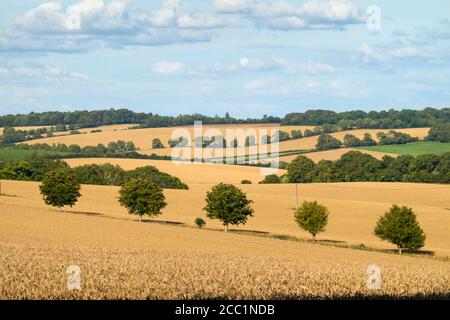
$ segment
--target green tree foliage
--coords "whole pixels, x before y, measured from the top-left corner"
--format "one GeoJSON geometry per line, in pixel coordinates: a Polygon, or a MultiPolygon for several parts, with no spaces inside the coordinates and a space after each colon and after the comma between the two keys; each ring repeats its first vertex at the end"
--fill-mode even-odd
{"type": "Polygon", "coordinates": [[[326,124],[339,125],[341,130],[358,129],[373,129],[396,128],[407,128],[430,127],[437,123],[445,122],[450,123],[450,108],[437,109],[429,108],[422,110],[392,110],[378,112],[374,111],[366,112],[360,110],[343,112],[339,113],[328,110],[309,110],[303,113],[291,113],[286,115],[282,120],[281,125],[316,125],[320,126],[326,124]]]}
{"type": "Polygon", "coordinates": [[[306,129],[304,132],[304,137],[310,137],[315,135],[313,131],[309,129],[306,129]]]}
{"type": "Polygon", "coordinates": [[[178,147],[176,148],[180,148],[185,147],[188,145],[188,139],[180,136],[181,137],[179,137],[175,139],[171,139],[168,141],[168,145],[172,148],[178,147]]]}
{"type": "Polygon", "coordinates": [[[274,134],[271,139],[272,142],[281,142],[291,140],[290,134],[288,132],[281,130],[277,130],[274,134]]]}
{"type": "Polygon", "coordinates": [[[367,154],[356,151],[350,151],[342,156],[340,159],[335,162],[333,168],[335,177],[339,181],[345,182],[366,181],[375,181],[379,180],[379,176],[382,169],[381,162],[372,156],[367,154]]]}
{"type": "Polygon", "coordinates": [[[313,178],[312,173],[316,164],[310,159],[304,156],[299,156],[295,159],[288,165],[287,170],[286,178],[289,183],[307,183],[312,182],[313,178]]]}
{"type": "Polygon", "coordinates": [[[196,224],[198,228],[203,228],[206,224],[207,223],[203,220],[205,219],[200,218],[196,218],[195,220],[195,224],[196,224]]]}
{"type": "Polygon", "coordinates": [[[159,138],[154,138],[152,141],[152,149],[160,149],[164,148],[164,146],[159,138]]]}
{"type": "Polygon", "coordinates": [[[437,183],[446,179],[442,176],[438,176],[437,168],[440,163],[440,159],[444,157],[431,154],[427,154],[423,155],[420,155],[413,161],[410,164],[408,172],[405,176],[404,180],[410,182],[416,182],[437,183]]]}
{"type": "Polygon", "coordinates": [[[415,162],[415,158],[409,155],[402,155],[395,158],[394,157],[384,156],[382,160],[382,167],[383,169],[381,175],[382,175],[381,180],[388,182],[399,182],[406,181],[406,176],[409,172],[411,163],[415,162]]]}
{"type": "Polygon", "coordinates": [[[260,180],[260,184],[277,184],[282,183],[282,179],[278,176],[276,174],[272,174],[270,175],[266,175],[264,179],[261,182],[260,180]]]}
{"type": "Polygon", "coordinates": [[[254,211],[251,207],[252,200],[248,200],[246,195],[238,188],[229,184],[220,183],[212,188],[212,190],[207,192],[206,201],[206,205],[203,210],[205,210],[208,218],[221,220],[225,228],[226,233],[229,225],[234,225],[245,224],[249,216],[253,216],[254,211]]]}
{"type": "Polygon", "coordinates": [[[299,139],[303,138],[303,135],[301,131],[299,130],[292,130],[291,133],[291,138],[294,139],[299,139]]]}
{"type": "Polygon", "coordinates": [[[377,145],[377,142],[373,139],[371,134],[367,133],[365,133],[363,138],[362,141],[362,146],[373,146],[377,145]]]}
{"type": "Polygon", "coordinates": [[[126,144],[126,151],[134,151],[136,150],[136,146],[135,145],[132,141],[128,141],[126,144]]]}
{"type": "Polygon", "coordinates": [[[178,178],[170,175],[166,173],[159,171],[156,167],[152,166],[143,166],[145,167],[140,167],[130,171],[126,172],[125,180],[140,178],[144,178],[151,181],[160,187],[166,189],[188,189],[188,186],[184,183],[178,178]]]}
{"type": "Polygon", "coordinates": [[[284,125],[309,125],[313,126],[332,125],[338,125],[341,130],[357,129],[364,128],[369,129],[402,128],[431,127],[439,123],[450,123],[450,108],[437,109],[427,108],[423,110],[392,110],[376,112],[365,112],[360,110],[337,113],[329,110],[310,110],[303,113],[291,113],[282,118],[265,115],[262,119],[237,119],[230,116],[218,117],[220,116],[210,117],[199,114],[172,116],[163,116],[151,113],[138,113],[125,109],[118,109],[87,111],[63,112],[50,112],[0,116],[0,127],[35,126],[58,126],[59,131],[67,130],[68,125],[70,130],[116,124],[131,124],[138,123],[140,127],[162,127],[191,125],[196,121],[201,121],[205,124],[226,124],[265,123],[280,123],[284,125]]]}
{"type": "Polygon", "coordinates": [[[426,136],[425,140],[430,141],[435,141],[437,142],[446,143],[450,142],[450,122],[445,122],[441,123],[437,123],[431,127],[427,137],[426,136]]]}
{"type": "Polygon", "coordinates": [[[15,143],[20,142],[27,140],[28,133],[25,131],[17,130],[11,127],[8,127],[4,129],[2,138],[1,143],[1,145],[11,145],[15,143]]]}
{"type": "Polygon", "coordinates": [[[446,183],[446,184],[450,183],[450,152],[448,152],[443,154],[438,158],[440,158],[439,162],[435,168],[434,172],[439,178],[440,176],[439,183],[446,183]]]}
{"type": "Polygon", "coordinates": [[[80,153],[81,151],[81,147],[78,145],[70,145],[67,150],[68,152],[73,153],[80,153]]]}
{"type": "Polygon", "coordinates": [[[126,179],[126,171],[121,168],[120,166],[107,163],[108,164],[90,164],[76,167],[71,169],[73,173],[77,178],[79,182],[83,184],[98,185],[108,185],[119,186],[123,184],[126,179]]]}
{"type": "Polygon", "coordinates": [[[324,206],[317,203],[316,201],[312,202],[304,201],[301,206],[295,212],[295,219],[298,225],[304,230],[311,234],[314,242],[316,241],[316,235],[321,232],[325,231],[325,228],[328,222],[328,218],[329,214],[328,209],[324,206]]]}
{"type": "Polygon", "coordinates": [[[67,206],[73,207],[77,201],[80,196],[80,185],[75,176],[68,170],[61,169],[48,172],[43,178],[42,183],[40,187],[40,191],[43,196],[44,202],[49,205],[59,208],[60,212],[62,207],[67,206]]]}
{"type": "Polygon", "coordinates": [[[130,214],[138,215],[140,221],[142,221],[142,216],[145,215],[152,217],[162,214],[161,210],[167,206],[162,188],[161,188],[148,179],[142,178],[130,180],[124,184],[119,192],[120,196],[119,201],[122,206],[126,207],[130,214]]]}
{"type": "Polygon", "coordinates": [[[245,179],[241,181],[241,184],[252,184],[252,181],[250,180],[245,179]]]}
{"type": "Polygon", "coordinates": [[[351,134],[346,134],[344,137],[343,143],[345,147],[351,148],[354,147],[359,147],[363,145],[361,139],[360,139],[355,136],[351,134]]]}
{"type": "Polygon", "coordinates": [[[377,137],[379,138],[378,145],[385,145],[404,144],[408,143],[417,142],[419,138],[413,137],[412,137],[408,134],[399,132],[392,130],[391,130],[386,133],[381,132],[377,133],[377,137]]]}
{"type": "Polygon", "coordinates": [[[424,233],[416,219],[416,216],[411,208],[405,206],[401,207],[394,205],[378,221],[374,231],[375,235],[381,239],[388,241],[398,246],[399,254],[402,254],[402,249],[417,250],[424,246],[426,237],[424,233]]]}
{"type": "Polygon", "coordinates": [[[43,179],[44,175],[51,171],[61,169],[67,169],[68,167],[67,163],[59,160],[53,160],[47,159],[36,155],[32,155],[29,159],[25,160],[15,161],[8,161],[0,162],[0,179],[16,180],[27,181],[40,181],[43,179]]]}
{"type": "Polygon", "coordinates": [[[318,139],[318,141],[316,145],[316,149],[319,150],[324,150],[335,149],[340,148],[342,144],[339,140],[328,134],[321,134],[318,139]]]}
{"type": "Polygon", "coordinates": [[[131,179],[144,178],[151,181],[160,187],[166,189],[188,189],[187,185],[181,182],[178,178],[163,172],[160,172],[156,167],[150,166],[140,167],[130,171],[126,171],[119,166],[106,163],[108,164],[93,164],[85,165],[73,168],[72,171],[79,181],[83,184],[120,186],[131,179]]]}
{"type": "Polygon", "coordinates": [[[328,160],[321,160],[320,162],[315,165],[311,173],[313,183],[314,182],[320,182],[324,183],[335,182],[337,181],[336,175],[334,167],[335,162],[328,160]]]}

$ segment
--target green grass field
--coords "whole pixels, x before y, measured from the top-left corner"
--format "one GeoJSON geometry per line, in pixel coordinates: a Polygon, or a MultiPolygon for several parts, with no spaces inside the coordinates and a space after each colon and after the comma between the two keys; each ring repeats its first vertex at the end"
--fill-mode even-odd
{"type": "Polygon", "coordinates": [[[24,159],[28,156],[30,156],[34,153],[36,153],[39,155],[51,154],[52,155],[57,154],[61,155],[65,155],[69,154],[64,152],[46,151],[24,150],[18,149],[4,148],[0,148],[0,160],[20,160],[24,159]]]}
{"type": "Polygon", "coordinates": [[[438,155],[442,154],[446,152],[450,152],[450,143],[446,143],[432,142],[428,141],[426,142],[417,142],[408,144],[400,145],[389,145],[366,147],[360,147],[359,149],[369,150],[374,151],[397,154],[402,155],[409,155],[416,156],[424,154],[434,154],[438,155]]]}

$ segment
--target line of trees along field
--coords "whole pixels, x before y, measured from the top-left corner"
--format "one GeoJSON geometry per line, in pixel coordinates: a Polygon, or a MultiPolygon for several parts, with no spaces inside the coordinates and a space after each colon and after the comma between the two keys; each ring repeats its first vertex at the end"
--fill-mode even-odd
{"type": "MultiPolygon", "coordinates": [[[[226,233],[230,225],[245,225],[247,221],[255,212],[251,205],[253,203],[242,190],[231,184],[220,183],[207,192],[204,210],[208,218],[220,220],[226,233]]],[[[424,246],[426,237],[411,208],[393,205],[390,210],[380,217],[374,229],[374,234],[381,239],[397,245],[400,255],[403,249],[417,250],[424,246]]],[[[163,210],[167,205],[163,189],[152,181],[139,175],[125,182],[119,192],[119,203],[127,209],[129,214],[137,215],[140,223],[143,216],[155,217],[161,215],[163,210]]],[[[41,193],[46,204],[59,208],[60,213],[64,206],[74,206],[81,196],[81,186],[76,173],[61,169],[57,169],[46,173],[40,186],[41,193]]],[[[316,202],[304,201],[301,206],[294,211],[295,220],[299,227],[311,234],[313,243],[316,243],[316,235],[325,231],[329,217],[329,210],[324,206],[316,202]]],[[[199,228],[203,228],[206,223],[202,218],[197,218],[194,222],[199,228]]]]}
{"type": "Polygon", "coordinates": [[[450,108],[437,109],[427,108],[423,110],[401,110],[375,111],[367,112],[359,110],[338,113],[330,110],[310,110],[303,113],[291,113],[282,118],[266,115],[257,119],[250,118],[240,119],[232,117],[227,113],[223,116],[207,116],[199,114],[171,116],[166,116],[150,113],[139,113],[126,109],[117,109],[89,111],[59,112],[58,111],[50,112],[0,116],[0,127],[35,126],[68,125],[74,128],[85,128],[116,124],[139,124],[139,127],[165,127],[185,125],[192,125],[194,121],[201,121],[205,124],[233,124],[256,123],[279,123],[283,125],[310,125],[319,126],[324,124],[337,125],[343,130],[359,128],[387,129],[394,128],[429,127],[437,123],[450,122],[450,108]]]}
{"type": "Polygon", "coordinates": [[[152,166],[140,167],[130,171],[126,171],[117,165],[107,164],[93,164],[70,168],[67,163],[61,160],[53,160],[40,157],[34,157],[28,160],[0,162],[0,179],[30,181],[41,181],[47,173],[57,170],[63,170],[69,172],[77,182],[83,184],[122,186],[128,181],[140,177],[151,181],[162,188],[171,189],[188,189],[188,186],[178,178],[163,172],[152,166]]]}
{"type": "Polygon", "coordinates": [[[370,155],[356,151],[350,151],[337,160],[333,161],[327,160],[323,160],[316,164],[311,159],[300,155],[287,166],[287,172],[284,176],[280,177],[273,175],[266,176],[260,183],[320,183],[343,182],[404,182],[427,183],[435,183],[446,184],[450,183],[450,153],[445,153],[441,155],[422,155],[415,157],[407,155],[403,155],[396,158],[388,156],[383,157],[383,159],[379,160],[370,155]]]}

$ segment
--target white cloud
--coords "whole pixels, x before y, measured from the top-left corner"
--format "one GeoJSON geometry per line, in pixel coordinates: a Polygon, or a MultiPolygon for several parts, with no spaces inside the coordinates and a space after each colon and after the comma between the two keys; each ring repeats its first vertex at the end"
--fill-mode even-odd
{"type": "Polygon", "coordinates": [[[208,79],[202,79],[199,84],[199,88],[203,91],[211,91],[216,90],[219,86],[218,82],[216,80],[208,79]]]}
{"type": "Polygon", "coordinates": [[[82,73],[76,72],[68,72],[65,68],[58,66],[41,66],[19,66],[0,68],[0,76],[7,76],[9,80],[17,80],[36,79],[44,81],[56,80],[61,81],[79,82],[88,80],[88,75],[82,73]]]}
{"type": "Polygon", "coordinates": [[[222,65],[216,66],[216,70],[221,71],[227,71],[231,72],[241,70],[263,71],[268,70],[280,70],[288,74],[328,74],[335,73],[336,71],[335,67],[323,63],[311,61],[299,61],[276,57],[265,59],[241,57],[238,64],[222,65]]]}
{"type": "Polygon", "coordinates": [[[83,0],[66,8],[59,3],[46,3],[34,8],[15,18],[13,24],[0,32],[0,51],[27,51],[60,52],[87,51],[93,48],[108,46],[116,48],[133,45],[143,46],[164,45],[176,43],[209,41],[211,37],[208,30],[214,28],[237,26],[235,19],[228,20],[217,16],[213,13],[193,11],[182,5],[180,0],[166,0],[161,8],[153,10],[144,10],[133,5],[129,1],[115,0],[110,1],[98,0],[83,0]]]}
{"type": "Polygon", "coordinates": [[[33,34],[49,34],[53,33],[66,34],[94,34],[103,33],[107,31],[121,32],[125,32],[133,29],[133,22],[130,18],[127,11],[127,5],[122,1],[113,1],[106,5],[102,0],[84,0],[76,4],[69,6],[65,11],[60,3],[46,3],[28,11],[14,20],[14,25],[18,30],[33,34]]]}
{"type": "Polygon", "coordinates": [[[413,59],[424,58],[432,57],[434,53],[429,50],[424,48],[409,47],[387,48],[375,48],[366,43],[363,43],[358,50],[358,55],[362,62],[369,64],[375,64],[387,62],[395,60],[413,59]]]}
{"type": "Polygon", "coordinates": [[[82,0],[75,4],[65,7],[59,2],[44,3],[16,17],[11,25],[0,31],[0,51],[80,52],[85,52],[95,48],[107,46],[117,48],[133,45],[149,46],[156,45],[166,45],[176,43],[209,41],[212,36],[209,30],[221,28],[241,28],[251,26],[258,28],[268,28],[276,30],[341,29],[350,24],[362,23],[364,18],[357,6],[351,3],[336,0],[322,1],[313,0],[297,5],[284,1],[270,3],[257,0],[212,0],[214,11],[192,9],[183,4],[181,0],[165,0],[161,7],[151,10],[145,9],[125,0],[82,0]]]}
{"type": "Polygon", "coordinates": [[[186,29],[209,29],[213,28],[236,27],[240,25],[238,21],[229,17],[221,17],[213,13],[209,12],[191,10],[191,9],[183,5],[180,0],[166,0],[161,8],[140,15],[138,19],[142,22],[147,23],[153,27],[168,27],[186,29]]]}
{"type": "Polygon", "coordinates": [[[279,1],[274,3],[270,3],[254,0],[213,0],[213,5],[216,11],[222,13],[232,13],[244,15],[248,19],[252,20],[256,26],[279,30],[325,29],[338,29],[350,24],[357,24],[365,22],[365,16],[357,6],[349,2],[335,0],[323,1],[313,0],[297,5],[292,4],[286,1],[279,1]]]}
{"type": "Polygon", "coordinates": [[[260,78],[252,80],[246,83],[244,87],[251,94],[263,96],[294,96],[313,95],[323,93],[321,92],[333,93],[330,86],[323,86],[320,82],[304,77],[300,78],[295,81],[286,81],[285,79],[269,77],[264,78],[260,78]]]}
{"type": "Polygon", "coordinates": [[[254,94],[270,96],[277,95],[286,95],[289,91],[289,85],[282,81],[270,77],[268,78],[263,78],[255,79],[250,81],[245,84],[245,89],[250,92],[254,94]]]}
{"type": "Polygon", "coordinates": [[[165,76],[178,76],[191,75],[194,73],[188,69],[182,62],[176,61],[168,61],[162,60],[164,61],[159,61],[154,63],[153,67],[153,71],[158,74],[165,76]]]}

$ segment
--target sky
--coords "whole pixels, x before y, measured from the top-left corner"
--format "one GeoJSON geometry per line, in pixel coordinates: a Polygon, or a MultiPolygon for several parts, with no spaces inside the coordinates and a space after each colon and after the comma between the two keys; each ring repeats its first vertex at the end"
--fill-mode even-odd
{"type": "Polygon", "coordinates": [[[264,114],[282,116],[290,112],[302,112],[310,109],[349,110],[421,109],[427,107],[448,107],[450,98],[450,2],[446,0],[406,1],[275,0],[64,0],[53,2],[38,0],[0,1],[0,114],[121,108],[167,115],[198,113],[210,115],[223,115],[227,112],[236,117],[260,117],[264,114]]]}

